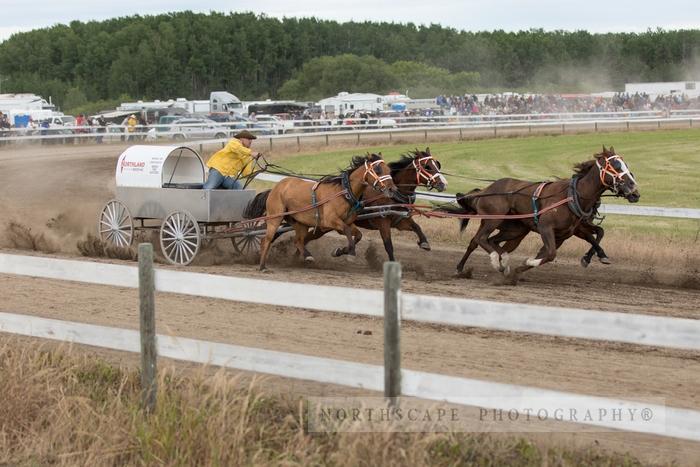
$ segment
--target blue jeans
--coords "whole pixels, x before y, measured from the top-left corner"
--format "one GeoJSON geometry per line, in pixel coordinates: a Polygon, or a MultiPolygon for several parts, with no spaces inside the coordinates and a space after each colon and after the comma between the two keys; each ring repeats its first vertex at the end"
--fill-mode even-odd
{"type": "Polygon", "coordinates": [[[220,188],[227,189],[236,189],[238,190],[243,188],[242,183],[234,178],[229,176],[225,176],[217,170],[213,168],[210,168],[208,178],[205,184],[203,185],[203,189],[216,189],[220,188]]]}

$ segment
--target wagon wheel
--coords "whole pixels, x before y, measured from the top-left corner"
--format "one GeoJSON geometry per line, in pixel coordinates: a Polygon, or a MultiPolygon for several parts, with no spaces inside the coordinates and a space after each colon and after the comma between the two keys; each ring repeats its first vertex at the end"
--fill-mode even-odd
{"type": "Polygon", "coordinates": [[[202,242],[198,223],[194,217],[187,211],[174,211],[164,218],[160,231],[160,239],[161,249],[166,259],[171,263],[177,265],[187,265],[192,262],[199,250],[202,242]]]}
{"type": "Polygon", "coordinates": [[[246,256],[250,256],[259,253],[261,244],[261,237],[265,234],[255,233],[255,232],[265,228],[265,223],[254,222],[252,223],[247,223],[243,224],[246,230],[239,236],[236,236],[231,238],[234,249],[239,255],[246,256]]]}
{"type": "Polygon", "coordinates": [[[112,199],[105,204],[99,216],[98,223],[98,236],[104,242],[109,243],[115,246],[127,248],[132,244],[134,229],[133,220],[129,210],[123,203],[116,199],[112,199]]]}

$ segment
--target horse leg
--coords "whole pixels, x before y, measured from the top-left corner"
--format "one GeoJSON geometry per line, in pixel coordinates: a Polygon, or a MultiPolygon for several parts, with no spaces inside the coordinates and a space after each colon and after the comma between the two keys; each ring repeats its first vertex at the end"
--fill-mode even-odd
{"type": "Polygon", "coordinates": [[[394,252],[391,234],[391,218],[379,218],[375,220],[379,225],[379,230],[383,243],[386,252],[388,256],[389,261],[395,261],[394,252]]]}
{"type": "Polygon", "coordinates": [[[471,268],[466,271],[462,271],[467,260],[474,250],[479,246],[476,240],[476,235],[471,240],[466,251],[457,266],[456,269],[455,277],[460,277],[471,278],[471,268]]]}
{"type": "Polygon", "coordinates": [[[265,236],[261,242],[261,253],[259,269],[261,271],[266,271],[266,262],[272,242],[274,239],[278,229],[282,222],[282,218],[274,218],[267,221],[266,232],[265,236]]]}
{"type": "Polygon", "coordinates": [[[582,224],[574,233],[577,237],[581,238],[591,244],[591,247],[586,254],[582,257],[580,262],[583,267],[587,267],[590,263],[593,255],[595,252],[602,264],[612,264],[600,245],[601,240],[604,235],[604,231],[600,226],[586,225],[585,228],[582,224]]]}
{"type": "Polygon", "coordinates": [[[482,220],[479,228],[476,233],[475,238],[479,246],[480,246],[489,254],[492,267],[496,270],[500,272],[501,265],[500,254],[503,250],[498,245],[493,243],[489,238],[490,234],[499,227],[502,222],[501,220],[482,220]]]}
{"type": "Polygon", "coordinates": [[[430,251],[431,247],[428,240],[426,236],[419,225],[413,219],[409,217],[401,220],[395,227],[399,230],[404,231],[411,230],[415,233],[418,238],[417,243],[420,248],[426,251],[430,251]]]}
{"type": "Polygon", "coordinates": [[[329,231],[325,231],[318,228],[314,229],[311,229],[307,234],[304,241],[304,249],[303,256],[306,261],[314,261],[313,257],[306,247],[307,244],[325,235],[329,231]]]}
{"type": "Polygon", "coordinates": [[[308,233],[308,227],[296,221],[293,226],[295,233],[295,237],[294,242],[298,252],[304,259],[304,261],[313,263],[314,259],[305,247],[305,240],[308,233]]]}
{"type": "MultiPolygon", "coordinates": [[[[332,256],[337,257],[347,255],[355,256],[355,247],[359,242],[362,238],[363,235],[359,229],[354,224],[350,224],[352,240],[352,247],[349,242],[347,247],[340,247],[333,251],[332,256]]],[[[343,229],[342,233],[344,234],[345,230],[343,229]]]]}
{"type": "Polygon", "coordinates": [[[543,242],[543,246],[542,246],[535,258],[529,258],[520,266],[515,269],[514,273],[515,279],[521,273],[530,269],[552,261],[556,258],[556,254],[557,246],[561,244],[564,240],[557,241],[553,228],[549,227],[545,227],[540,224],[539,232],[543,242]]]}
{"type": "Polygon", "coordinates": [[[501,224],[499,233],[489,238],[489,241],[494,245],[500,246],[499,271],[507,275],[510,273],[510,261],[509,254],[516,249],[529,232],[528,228],[521,224],[516,224],[509,222],[501,224]],[[503,246],[499,245],[504,242],[503,246]]]}

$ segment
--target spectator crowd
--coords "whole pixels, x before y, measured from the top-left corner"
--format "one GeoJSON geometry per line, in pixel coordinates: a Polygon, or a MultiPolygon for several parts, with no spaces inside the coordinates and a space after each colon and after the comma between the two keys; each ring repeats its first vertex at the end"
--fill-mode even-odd
{"type": "Polygon", "coordinates": [[[481,100],[478,95],[449,96],[441,95],[436,98],[436,102],[447,115],[497,115],[598,112],[644,111],[690,109],[700,109],[700,98],[689,98],[684,94],[677,94],[665,96],[658,95],[654,100],[647,94],[616,93],[610,98],[599,96],[572,94],[573,95],[529,94],[506,93],[500,94],[481,95],[481,100]]]}

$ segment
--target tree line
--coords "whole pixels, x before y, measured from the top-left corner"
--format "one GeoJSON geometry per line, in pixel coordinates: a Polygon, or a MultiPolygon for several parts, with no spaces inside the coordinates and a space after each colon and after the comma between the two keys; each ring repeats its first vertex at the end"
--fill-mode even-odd
{"type": "Polygon", "coordinates": [[[642,33],[593,34],[583,31],[467,32],[436,25],[422,26],[381,22],[339,22],[307,18],[274,18],[250,13],[206,14],[182,12],[152,16],[136,16],[89,22],[76,22],[16,34],[0,44],[0,71],[3,92],[31,92],[52,97],[56,103],[70,109],[96,101],[106,104],[126,99],[206,98],[212,90],[228,90],[243,99],[277,98],[318,99],[341,91],[360,92],[408,91],[412,97],[431,97],[437,94],[506,90],[526,90],[546,92],[575,92],[621,89],[625,82],[698,80],[700,65],[700,30],[652,30],[642,33]]]}

